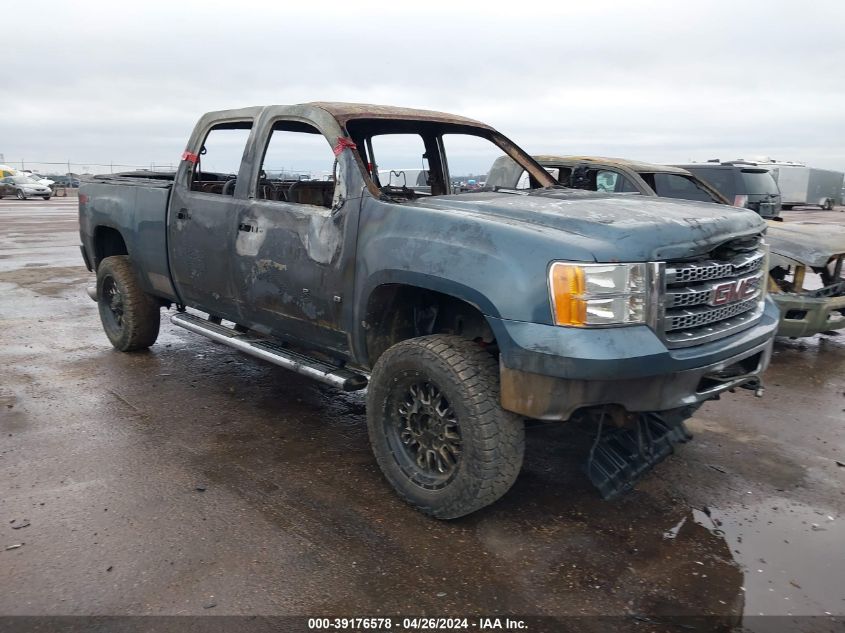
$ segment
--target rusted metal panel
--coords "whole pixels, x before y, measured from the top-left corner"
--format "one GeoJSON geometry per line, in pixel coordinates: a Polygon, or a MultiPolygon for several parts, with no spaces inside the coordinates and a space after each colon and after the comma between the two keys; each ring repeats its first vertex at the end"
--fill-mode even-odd
{"type": "Polygon", "coordinates": [[[368,104],[331,102],[311,102],[303,105],[308,105],[320,108],[331,114],[339,123],[344,124],[349,120],[358,119],[387,119],[435,122],[450,124],[467,125],[492,131],[492,127],[473,119],[447,113],[419,109],[368,104]]]}
{"type": "Polygon", "coordinates": [[[845,226],[829,224],[805,222],[797,222],[783,223],[770,221],[767,233],[767,238],[771,252],[788,258],[809,266],[817,268],[827,265],[830,260],[836,256],[845,254],[845,226]]]}

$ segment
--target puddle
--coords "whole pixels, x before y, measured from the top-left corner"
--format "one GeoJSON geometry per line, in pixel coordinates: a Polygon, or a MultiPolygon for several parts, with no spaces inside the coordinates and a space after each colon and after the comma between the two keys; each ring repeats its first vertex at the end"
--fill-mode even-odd
{"type": "Polygon", "coordinates": [[[709,510],[709,516],[699,511],[694,512],[695,520],[725,538],[735,559],[742,569],[745,599],[744,612],[746,616],[771,615],[845,615],[845,519],[829,511],[771,496],[762,502],[709,510]]]}

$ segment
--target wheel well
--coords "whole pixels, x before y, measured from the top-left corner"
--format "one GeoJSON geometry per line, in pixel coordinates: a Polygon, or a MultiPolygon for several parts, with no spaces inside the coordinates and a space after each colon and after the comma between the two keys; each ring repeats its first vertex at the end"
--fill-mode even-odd
{"type": "Polygon", "coordinates": [[[486,319],[477,307],[459,298],[427,289],[401,284],[385,284],[375,288],[368,301],[366,319],[366,335],[368,362],[372,367],[379,357],[391,346],[403,340],[431,334],[455,334],[476,342],[492,352],[496,352],[494,335],[486,319]]]}
{"type": "Polygon", "coordinates": [[[128,255],[128,251],[124,240],[120,232],[113,228],[109,227],[99,227],[95,230],[94,237],[94,268],[96,269],[101,261],[107,257],[118,255],[128,255]]]}

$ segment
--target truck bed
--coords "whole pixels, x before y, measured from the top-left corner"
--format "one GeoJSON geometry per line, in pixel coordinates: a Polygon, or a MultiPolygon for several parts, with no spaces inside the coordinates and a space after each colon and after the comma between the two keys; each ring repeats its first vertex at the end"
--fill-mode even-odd
{"type": "Polygon", "coordinates": [[[114,249],[114,244],[106,233],[111,229],[118,233],[139,274],[139,280],[145,291],[169,300],[176,300],[177,296],[170,280],[169,261],[167,246],[167,211],[175,174],[148,172],[129,172],[98,176],[81,184],[79,199],[79,213],[80,235],[88,260],[95,266],[102,256],[110,254],[104,248],[114,249]]]}

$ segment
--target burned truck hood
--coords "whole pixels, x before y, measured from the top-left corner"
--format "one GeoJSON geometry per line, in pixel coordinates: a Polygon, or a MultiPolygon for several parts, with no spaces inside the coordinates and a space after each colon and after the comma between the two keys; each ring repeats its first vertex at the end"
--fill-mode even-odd
{"type": "Polygon", "coordinates": [[[752,235],[765,231],[766,223],[754,212],[724,205],[637,195],[609,194],[577,190],[535,190],[528,195],[498,192],[481,192],[416,199],[410,205],[448,211],[478,214],[493,220],[511,224],[518,223],[562,232],[579,237],[579,242],[587,245],[595,261],[649,261],[684,258],[707,253],[720,244],[737,237],[752,235]]]}
{"type": "Polygon", "coordinates": [[[820,223],[804,222],[786,223],[770,221],[767,237],[771,252],[815,268],[819,268],[825,266],[832,256],[845,253],[845,226],[820,223]]]}

